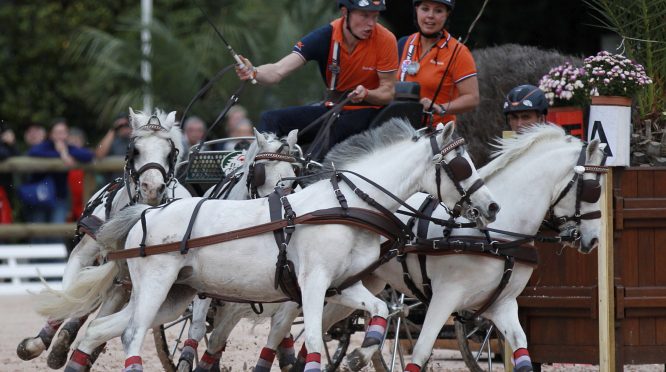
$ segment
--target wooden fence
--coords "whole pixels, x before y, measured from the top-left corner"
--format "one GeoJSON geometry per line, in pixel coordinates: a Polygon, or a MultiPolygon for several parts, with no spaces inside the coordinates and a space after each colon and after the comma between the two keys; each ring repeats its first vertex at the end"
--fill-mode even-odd
{"type": "MultiPolygon", "coordinates": [[[[44,224],[22,223],[21,222],[6,225],[0,224],[0,239],[23,239],[31,237],[72,237],[75,229],[75,224],[44,224]]],[[[23,173],[29,173],[62,171],[64,172],[70,169],[65,166],[61,160],[57,159],[48,159],[22,156],[20,157],[12,157],[0,163],[0,173],[11,173],[16,176],[23,173]]],[[[84,200],[88,200],[97,189],[95,174],[102,173],[119,172],[123,170],[124,164],[124,157],[109,157],[87,164],[81,164],[77,167],[84,170],[85,174],[84,181],[84,200]]]]}

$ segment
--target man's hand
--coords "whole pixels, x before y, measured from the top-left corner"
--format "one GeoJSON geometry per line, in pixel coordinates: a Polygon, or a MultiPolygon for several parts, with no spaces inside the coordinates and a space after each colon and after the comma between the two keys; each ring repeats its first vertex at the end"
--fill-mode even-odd
{"type": "Polygon", "coordinates": [[[351,97],[350,101],[353,103],[359,103],[363,101],[368,95],[369,93],[368,89],[363,86],[364,85],[358,85],[353,91],[349,93],[350,98],[351,97]]]}
{"type": "Polygon", "coordinates": [[[251,80],[256,78],[257,70],[248,59],[242,56],[239,56],[243,63],[242,69],[239,64],[235,66],[235,70],[240,80],[251,80]]]}

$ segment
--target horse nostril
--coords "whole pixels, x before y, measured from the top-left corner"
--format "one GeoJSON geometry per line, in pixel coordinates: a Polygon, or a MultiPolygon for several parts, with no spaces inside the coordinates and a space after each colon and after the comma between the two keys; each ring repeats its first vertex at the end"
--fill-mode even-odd
{"type": "Polygon", "coordinates": [[[164,185],[163,183],[158,189],[158,191],[160,194],[164,192],[166,187],[165,183],[164,185]]]}
{"type": "Polygon", "coordinates": [[[500,209],[500,207],[497,203],[493,202],[488,206],[488,211],[494,215],[498,213],[500,209]]]}
{"type": "Polygon", "coordinates": [[[141,189],[143,190],[147,190],[149,187],[147,183],[146,182],[142,182],[140,185],[141,189]]]}

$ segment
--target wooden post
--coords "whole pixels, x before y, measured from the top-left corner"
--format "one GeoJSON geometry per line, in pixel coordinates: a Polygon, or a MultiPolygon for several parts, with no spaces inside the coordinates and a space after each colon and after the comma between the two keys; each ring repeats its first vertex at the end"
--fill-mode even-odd
{"type": "Polygon", "coordinates": [[[512,347],[511,347],[505,339],[504,346],[504,371],[513,371],[514,368],[513,363],[513,352],[512,347]]]}
{"type": "Polygon", "coordinates": [[[599,354],[599,371],[616,372],[615,359],[615,325],[614,302],[614,251],[613,228],[613,168],[609,167],[608,173],[602,179],[604,192],[600,201],[600,207],[602,215],[599,247],[598,248],[598,300],[599,354]]]}

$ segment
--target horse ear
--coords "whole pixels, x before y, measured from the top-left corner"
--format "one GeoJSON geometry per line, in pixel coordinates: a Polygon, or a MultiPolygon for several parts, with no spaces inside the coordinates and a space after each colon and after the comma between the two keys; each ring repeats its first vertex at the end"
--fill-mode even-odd
{"type": "Polygon", "coordinates": [[[586,152],[587,159],[586,163],[591,164],[600,164],[602,159],[602,153],[603,149],[599,139],[594,139],[587,145],[586,152]]]}
{"type": "Polygon", "coordinates": [[[167,130],[167,131],[171,129],[176,121],[176,111],[172,111],[167,115],[166,122],[162,124],[167,130]]]}
{"type": "Polygon", "coordinates": [[[262,134],[255,128],[253,128],[254,133],[256,141],[257,141],[258,148],[262,149],[267,147],[268,145],[267,141],[263,134],[262,134]]]}
{"type": "Polygon", "coordinates": [[[293,146],[297,143],[298,135],[298,129],[293,129],[295,130],[290,131],[287,137],[287,143],[289,144],[290,148],[295,147],[293,146]]]}
{"type": "Polygon", "coordinates": [[[129,108],[129,121],[132,128],[135,129],[138,125],[137,121],[136,114],[130,106],[129,108]]]}
{"type": "MultiPolygon", "coordinates": [[[[442,146],[450,141],[455,129],[454,121],[450,121],[445,125],[444,126],[441,133],[440,134],[440,146],[442,146]]],[[[438,126],[438,130],[440,125],[442,125],[441,122],[438,126]]]]}

